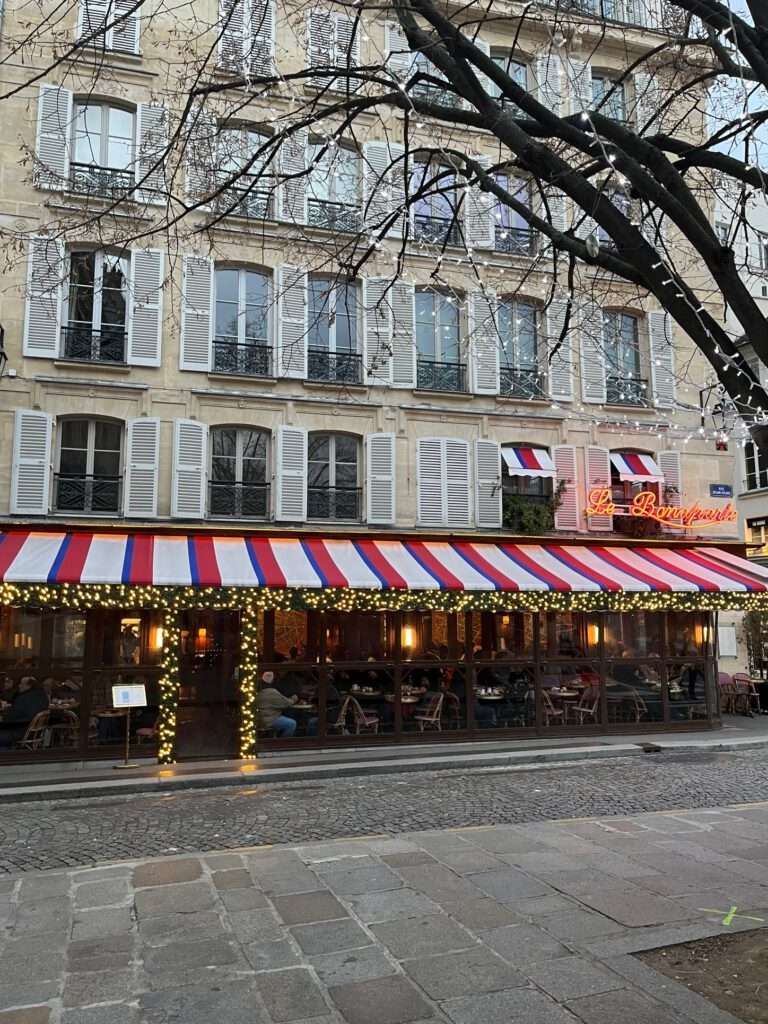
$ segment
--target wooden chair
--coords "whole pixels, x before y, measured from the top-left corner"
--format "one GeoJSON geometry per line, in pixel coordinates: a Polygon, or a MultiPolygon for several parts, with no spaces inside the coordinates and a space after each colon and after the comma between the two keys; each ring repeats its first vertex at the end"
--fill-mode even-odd
{"type": "Polygon", "coordinates": [[[599,686],[586,688],[581,695],[577,704],[565,707],[565,722],[569,721],[572,715],[579,725],[584,725],[585,719],[589,720],[594,723],[598,723],[600,715],[600,691],[599,686]]]}
{"type": "Polygon", "coordinates": [[[342,701],[339,707],[337,716],[334,722],[329,721],[327,725],[327,730],[329,734],[336,732],[340,735],[344,735],[348,733],[347,724],[347,717],[350,705],[351,697],[347,695],[342,701]]]}
{"type": "Polygon", "coordinates": [[[441,693],[433,696],[424,710],[418,713],[414,714],[414,721],[416,721],[420,732],[424,732],[427,728],[432,728],[438,731],[442,731],[441,719],[444,700],[445,695],[441,693]]]}
{"type": "Polygon", "coordinates": [[[747,673],[735,673],[732,678],[735,691],[735,699],[734,706],[738,708],[744,715],[761,714],[761,709],[760,698],[754,683],[751,678],[747,673]]]}
{"type": "Polygon", "coordinates": [[[718,672],[718,684],[720,696],[721,713],[732,713],[735,705],[735,693],[732,678],[730,673],[718,672]]]}
{"type": "Polygon", "coordinates": [[[542,692],[545,721],[545,726],[549,726],[552,720],[563,722],[565,721],[565,714],[564,709],[556,708],[553,703],[549,692],[545,688],[542,692]]]}
{"type": "Polygon", "coordinates": [[[21,749],[35,750],[45,748],[50,746],[50,734],[49,723],[50,713],[47,711],[43,711],[36,714],[29,724],[22,738],[17,742],[16,746],[21,749]]]}
{"type": "Polygon", "coordinates": [[[53,716],[53,721],[49,720],[50,746],[77,746],[79,742],[80,721],[78,716],[72,711],[58,709],[52,713],[48,714],[53,716]]]}
{"type": "Polygon", "coordinates": [[[349,696],[347,699],[353,715],[353,727],[356,735],[366,732],[377,734],[379,726],[379,716],[373,713],[364,711],[362,707],[355,697],[349,696]]]}

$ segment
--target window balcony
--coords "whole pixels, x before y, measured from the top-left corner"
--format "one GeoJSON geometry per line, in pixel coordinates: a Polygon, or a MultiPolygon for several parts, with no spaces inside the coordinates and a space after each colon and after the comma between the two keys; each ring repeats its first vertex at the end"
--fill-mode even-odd
{"type": "MultiPolygon", "coordinates": [[[[429,82],[420,82],[412,90],[413,97],[424,102],[452,108],[457,108],[461,106],[463,100],[451,90],[429,82]]],[[[437,75],[437,69],[430,64],[416,70],[424,74],[437,75]]]]}
{"type": "Polygon", "coordinates": [[[214,203],[215,211],[220,214],[256,220],[267,220],[274,219],[274,204],[272,190],[263,188],[233,187],[222,190],[215,198],[214,203]]]}
{"type": "Polygon", "coordinates": [[[321,349],[308,349],[307,381],[341,384],[362,384],[362,355],[351,352],[342,352],[334,353],[321,349]]]}
{"type": "Polygon", "coordinates": [[[77,512],[98,515],[114,514],[120,512],[121,504],[122,478],[87,475],[80,476],[65,474],[54,474],[54,509],[58,512],[77,512]]]}
{"type": "Polygon", "coordinates": [[[459,223],[456,218],[438,217],[414,213],[413,222],[413,237],[415,241],[423,242],[440,245],[461,245],[461,233],[459,223]]]}
{"type": "Polygon", "coordinates": [[[240,344],[226,338],[216,338],[213,343],[213,355],[212,372],[226,374],[260,377],[272,377],[272,347],[258,342],[247,344],[240,344]]]}
{"type": "Polygon", "coordinates": [[[361,212],[359,206],[310,198],[308,202],[308,225],[346,233],[355,233],[360,230],[362,222],[361,212]]]}
{"type": "Polygon", "coordinates": [[[94,197],[112,199],[124,197],[135,188],[135,175],[133,169],[125,169],[102,167],[90,164],[70,163],[70,173],[69,190],[73,193],[94,197]]]}
{"type": "Polygon", "coordinates": [[[212,481],[209,484],[209,492],[208,515],[213,518],[252,519],[266,520],[269,516],[270,500],[270,485],[266,483],[252,484],[212,481]]]}
{"type": "Polygon", "coordinates": [[[640,378],[608,377],[606,383],[606,403],[613,405],[622,405],[638,407],[648,407],[650,403],[649,398],[648,381],[640,378]]]}
{"type": "Polygon", "coordinates": [[[307,511],[308,519],[313,520],[359,522],[362,517],[362,488],[345,488],[315,487],[309,486],[307,496],[307,511]]]}
{"type": "Polygon", "coordinates": [[[74,361],[115,365],[126,365],[126,331],[120,327],[105,327],[100,330],[94,330],[90,324],[72,325],[62,328],[62,358],[74,361]]]}
{"type": "Polygon", "coordinates": [[[542,400],[547,398],[545,374],[536,368],[521,368],[502,366],[500,370],[500,392],[501,396],[526,400],[542,400]]]}
{"type": "Polygon", "coordinates": [[[417,357],[417,389],[422,390],[467,393],[466,365],[455,362],[441,362],[417,357]]]}
{"type": "Polygon", "coordinates": [[[495,251],[513,255],[530,256],[535,254],[536,246],[536,234],[531,228],[506,227],[497,223],[495,227],[495,240],[494,247],[495,251]]]}

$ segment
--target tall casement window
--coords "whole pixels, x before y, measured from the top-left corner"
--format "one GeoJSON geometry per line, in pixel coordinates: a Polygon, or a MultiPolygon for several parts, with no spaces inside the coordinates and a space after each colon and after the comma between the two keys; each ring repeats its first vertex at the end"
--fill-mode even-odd
{"type": "Polygon", "coordinates": [[[269,511],[269,488],[268,475],[269,433],[257,429],[230,427],[214,427],[210,433],[210,444],[211,456],[208,511],[210,516],[214,517],[266,519],[269,511]]]}
{"type": "MultiPolygon", "coordinates": [[[[534,251],[535,233],[523,215],[505,203],[497,202],[494,211],[495,250],[501,252],[505,252],[514,255],[531,255],[534,251]]],[[[495,174],[496,182],[514,198],[530,209],[532,204],[532,191],[530,179],[510,172],[495,174]]]]}
{"type": "Polygon", "coordinates": [[[546,386],[544,376],[540,369],[539,358],[538,326],[539,310],[532,304],[509,299],[499,302],[497,317],[500,345],[500,390],[505,396],[527,399],[540,399],[546,397],[546,386]]]}
{"type": "Polygon", "coordinates": [[[603,336],[606,370],[607,403],[612,404],[644,405],[649,402],[648,381],[641,377],[640,337],[638,317],[620,312],[605,312],[603,321],[604,327],[603,336]]]}
{"type": "Polygon", "coordinates": [[[136,113],[124,107],[104,103],[76,102],[74,110],[74,134],[73,157],[70,169],[72,191],[97,196],[108,197],[124,194],[133,187],[135,178],[134,162],[135,156],[136,113]]]}
{"type": "Polygon", "coordinates": [[[215,269],[215,331],[213,345],[213,372],[266,376],[271,373],[272,357],[270,312],[271,276],[266,272],[241,268],[226,267],[215,269]]]}
{"type": "Polygon", "coordinates": [[[621,122],[626,122],[628,118],[627,110],[628,108],[625,83],[606,73],[592,71],[592,95],[594,108],[605,117],[621,122]]]}
{"type": "Polygon", "coordinates": [[[461,315],[456,298],[428,289],[416,290],[415,301],[416,319],[417,387],[422,389],[448,391],[466,391],[466,367],[461,361],[461,315]]]}
{"type": "Polygon", "coordinates": [[[357,521],[361,518],[360,445],[358,439],[348,435],[329,433],[310,433],[308,441],[308,478],[307,507],[309,519],[357,521]]]}
{"type": "Polygon", "coordinates": [[[54,494],[54,509],[59,512],[77,512],[97,514],[117,513],[121,505],[123,425],[114,421],[87,418],[74,417],[62,419],[59,426],[54,494]]]}
{"type": "Polygon", "coordinates": [[[748,491],[768,488],[768,456],[759,450],[753,442],[748,442],[744,449],[745,471],[745,484],[748,491]]]}
{"type": "Polygon", "coordinates": [[[307,365],[309,380],[333,383],[362,383],[362,356],[359,351],[358,308],[358,292],[355,284],[319,275],[309,275],[309,321],[307,365]]]}
{"type": "Polygon", "coordinates": [[[336,230],[353,232],[359,230],[361,207],[361,162],[359,152],[347,145],[330,146],[326,144],[310,143],[308,157],[311,170],[308,179],[308,221],[310,225],[336,230]]]}
{"type": "Polygon", "coordinates": [[[460,216],[458,210],[457,181],[455,171],[447,166],[431,162],[417,162],[411,175],[411,193],[416,197],[412,203],[413,235],[415,241],[441,245],[458,245],[461,241],[460,216]]]}
{"type": "MultiPolygon", "coordinates": [[[[611,202],[625,217],[630,218],[632,210],[632,202],[630,196],[625,192],[620,190],[606,191],[606,196],[611,202]]],[[[615,249],[615,242],[602,226],[597,225],[597,234],[602,248],[615,249]]]]}
{"type": "MultiPolygon", "coordinates": [[[[511,51],[497,50],[492,50],[491,59],[515,83],[525,90],[529,90],[528,63],[514,56],[511,51]]],[[[510,112],[514,114],[518,108],[514,101],[504,97],[501,103],[510,108],[510,112]]],[[[494,97],[501,98],[501,90],[495,83],[491,83],[489,91],[494,97]]]]}
{"type": "Polygon", "coordinates": [[[232,215],[257,219],[269,219],[274,217],[276,184],[274,175],[264,157],[259,155],[271,137],[266,132],[247,126],[236,126],[222,129],[217,140],[217,158],[220,180],[225,181],[235,177],[234,183],[223,191],[216,199],[219,207],[232,215]]]}
{"type": "Polygon", "coordinates": [[[62,345],[63,358],[110,363],[124,363],[126,359],[126,344],[129,256],[99,250],[71,252],[69,264],[69,283],[64,321],[62,345]]]}

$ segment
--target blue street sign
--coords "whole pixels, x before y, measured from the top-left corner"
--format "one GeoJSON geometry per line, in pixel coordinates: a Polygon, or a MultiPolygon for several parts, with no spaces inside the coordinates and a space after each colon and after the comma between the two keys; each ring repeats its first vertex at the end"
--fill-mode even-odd
{"type": "Polygon", "coordinates": [[[710,484],[709,489],[710,497],[715,498],[729,498],[733,497],[733,488],[731,485],[717,484],[710,484]]]}

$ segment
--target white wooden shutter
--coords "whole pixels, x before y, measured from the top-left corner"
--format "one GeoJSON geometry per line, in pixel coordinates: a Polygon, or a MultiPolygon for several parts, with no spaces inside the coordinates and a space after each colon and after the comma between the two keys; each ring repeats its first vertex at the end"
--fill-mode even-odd
{"type": "Polygon", "coordinates": [[[277,271],[277,320],[278,358],[276,362],[277,376],[305,379],[307,375],[307,344],[308,320],[307,275],[304,269],[288,265],[281,265],[277,271]]]}
{"type": "Polygon", "coordinates": [[[11,480],[10,512],[14,515],[46,515],[49,510],[49,501],[53,418],[44,412],[20,409],[15,411],[11,480]]]}
{"type": "Polygon", "coordinates": [[[395,451],[396,441],[394,433],[378,433],[366,435],[366,520],[368,524],[379,525],[394,525],[396,521],[395,476],[395,451]]]}
{"type": "MultiPolygon", "coordinates": [[[[80,0],[78,11],[77,39],[85,39],[102,30],[109,20],[114,20],[109,16],[110,8],[109,0],[80,0]]],[[[91,39],[87,45],[95,47],[107,47],[106,33],[91,39]]]]}
{"type": "Polygon", "coordinates": [[[475,521],[478,528],[499,529],[502,524],[502,498],[501,455],[499,443],[484,439],[475,441],[475,521]]]}
{"type": "Polygon", "coordinates": [[[390,384],[392,380],[392,311],[390,301],[391,278],[369,278],[363,280],[364,330],[365,347],[364,362],[366,381],[370,384],[390,384]]]}
{"type": "Polygon", "coordinates": [[[208,426],[195,420],[176,419],[174,423],[171,516],[177,518],[204,518],[206,502],[207,468],[208,426]]]}
{"type": "Polygon", "coordinates": [[[157,501],[160,433],[160,419],[142,417],[128,420],[126,426],[126,444],[124,502],[124,515],[129,518],[155,518],[157,514],[157,501]]]}
{"type": "Polygon", "coordinates": [[[61,292],[66,267],[62,243],[57,240],[44,237],[33,237],[29,243],[23,347],[23,355],[32,357],[55,358],[60,350],[61,292]]]}
{"type": "Polygon", "coordinates": [[[565,193],[553,186],[549,186],[544,188],[544,193],[546,204],[542,203],[541,215],[558,231],[562,232],[566,231],[568,227],[567,214],[567,199],[565,193]]]}
{"type": "MultiPolygon", "coordinates": [[[[494,212],[496,204],[496,198],[492,193],[482,190],[478,184],[466,188],[463,204],[464,210],[465,236],[468,247],[488,249],[493,249],[495,245],[495,227],[494,212]]],[[[475,154],[473,158],[482,165],[487,166],[487,158],[475,154]]]]}
{"type": "Polygon", "coordinates": [[[300,129],[285,137],[280,147],[279,158],[281,181],[278,193],[278,218],[285,221],[303,224],[307,222],[307,150],[308,134],[306,129],[300,129]]]}
{"type": "Polygon", "coordinates": [[[206,109],[198,105],[193,105],[188,116],[186,125],[185,172],[185,190],[187,195],[195,200],[209,196],[215,189],[217,182],[217,156],[216,152],[218,136],[216,118],[206,109]]]}
{"type": "Polygon", "coordinates": [[[582,398],[586,403],[601,404],[606,403],[606,371],[603,316],[601,308],[588,300],[582,308],[580,317],[582,398]]]}
{"type": "Polygon", "coordinates": [[[204,257],[188,255],[183,258],[182,309],[182,317],[180,351],[180,369],[208,372],[211,364],[213,266],[211,259],[204,257]]]}
{"type": "Polygon", "coordinates": [[[470,455],[468,442],[458,439],[446,438],[444,442],[445,460],[445,492],[446,526],[453,528],[465,528],[472,525],[472,515],[470,455]]]}
{"type": "Polygon", "coordinates": [[[43,84],[39,90],[36,156],[36,165],[34,171],[34,182],[39,189],[63,190],[68,187],[73,106],[73,97],[70,91],[60,86],[43,84]]]}
{"type": "Polygon", "coordinates": [[[553,460],[556,472],[555,482],[558,487],[562,486],[560,503],[555,513],[555,528],[564,531],[578,531],[580,527],[580,516],[576,450],[573,446],[563,445],[553,447],[553,460]]]}
{"type": "MultiPolygon", "coordinates": [[[[363,162],[364,224],[368,230],[379,233],[385,224],[389,224],[389,217],[397,210],[406,211],[406,169],[403,157],[406,149],[402,145],[385,141],[372,141],[365,144],[363,148],[363,162]]],[[[402,235],[404,216],[400,216],[389,225],[386,234],[391,236],[402,235]]]]}
{"type": "MultiPolygon", "coordinates": [[[[587,484],[586,489],[588,497],[591,491],[597,489],[610,490],[611,484],[611,467],[609,450],[601,447],[588,447],[586,453],[587,484]]],[[[590,531],[610,532],[613,528],[613,517],[609,515],[593,515],[587,517],[587,526],[590,531]]]]}
{"type": "MultiPolygon", "coordinates": [[[[317,8],[307,12],[307,65],[308,69],[327,68],[335,64],[334,43],[334,17],[330,10],[317,8]]],[[[331,88],[334,81],[334,76],[327,74],[312,74],[312,85],[319,89],[331,88]]]]}
{"type": "Polygon", "coordinates": [[[648,314],[648,326],[650,343],[651,384],[655,406],[662,408],[674,407],[676,401],[675,356],[673,341],[673,324],[671,315],[663,311],[653,311],[648,314]]]}
{"type": "Polygon", "coordinates": [[[246,68],[254,77],[267,77],[273,75],[275,70],[275,45],[276,13],[274,0],[250,0],[250,32],[246,31],[246,46],[249,51],[246,55],[246,68]]]}
{"type": "Polygon", "coordinates": [[[219,0],[218,53],[218,66],[233,73],[242,73],[243,69],[247,35],[246,30],[247,13],[245,0],[219,0]]]}
{"type": "Polygon", "coordinates": [[[558,401],[572,401],[574,396],[573,379],[573,358],[571,336],[571,329],[561,343],[560,338],[565,321],[567,306],[566,302],[552,301],[546,311],[547,376],[549,393],[552,398],[558,401]]]}
{"type": "Polygon", "coordinates": [[[308,440],[306,430],[289,426],[279,426],[276,431],[275,482],[275,521],[301,522],[307,519],[307,458],[308,440]]]}
{"type": "Polygon", "coordinates": [[[569,82],[570,106],[572,114],[577,115],[591,111],[594,107],[593,96],[592,73],[591,65],[587,62],[569,60],[567,65],[569,82]]]}
{"type": "MultiPolygon", "coordinates": [[[[658,453],[657,459],[660,470],[664,476],[664,480],[661,504],[680,508],[683,504],[683,484],[680,451],[668,450],[658,453]]],[[[662,525],[663,532],[679,534],[683,532],[682,527],[662,525]]]]}
{"type": "Polygon", "coordinates": [[[558,116],[562,116],[566,109],[566,85],[563,65],[558,51],[553,48],[538,57],[532,65],[536,88],[535,94],[538,101],[547,107],[558,116]]]}
{"type": "Polygon", "coordinates": [[[444,526],[445,520],[444,438],[420,438],[417,442],[417,521],[419,525],[434,526],[444,526]]]}
{"type": "Polygon", "coordinates": [[[144,201],[159,204],[164,202],[167,192],[165,170],[165,161],[168,144],[168,112],[164,106],[145,103],[139,104],[137,123],[137,155],[135,167],[136,183],[140,190],[139,194],[144,201]]]}
{"type": "Polygon", "coordinates": [[[139,50],[139,23],[140,15],[139,10],[135,10],[136,5],[135,0],[114,0],[109,16],[109,21],[113,23],[107,34],[107,48],[122,53],[137,54],[139,50]]]}
{"type": "MultiPolygon", "coordinates": [[[[351,71],[358,68],[360,64],[360,40],[362,25],[359,19],[335,12],[333,16],[333,28],[334,32],[332,58],[336,66],[351,71]]],[[[339,77],[334,84],[335,88],[342,90],[356,91],[362,84],[360,80],[348,77],[339,77]]]]}
{"type": "Polygon", "coordinates": [[[161,361],[162,303],[162,287],[164,272],[164,253],[157,250],[132,250],[130,268],[127,362],[132,365],[159,366],[161,361]]]}
{"type": "Polygon", "coordinates": [[[661,129],[660,106],[663,99],[657,72],[650,74],[646,72],[642,72],[633,75],[633,84],[635,97],[633,116],[634,125],[639,134],[647,134],[652,135],[661,129]]]}
{"type": "Polygon", "coordinates": [[[394,77],[398,82],[404,84],[412,74],[414,59],[414,55],[411,51],[406,37],[399,22],[388,21],[385,26],[385,57],[386,67],[390,75],[394,77]]]}
{"type": "MultiPolygon", "coordinates": [[[[498,88],[486,74],[480,71],[473,65],[472,69],[476,76],[480,86],[488,96],[498,96],[499,92],[498,88]]],[[[490,45],[487,41],[476,38],[471,41],[486,57],[490,57],[490,45]]]]}
{"type": "Polygon", "coordinates": [[[497,325],[497,307],[495,296],[481,292],[474,292],[470,295],[469,310],[469,323],[470,329],[469,346],[471,387],[474,394],[499,394],[500,342],[497,325]]]}
{"type": "Polygon", "coordinates": [[[392,357],[392,378],[394,386],[407,387],[416,387],[415,307],[415,290],[413,285],[401,280],[395,280],[390,291],[393,320],[392,357]]]}

